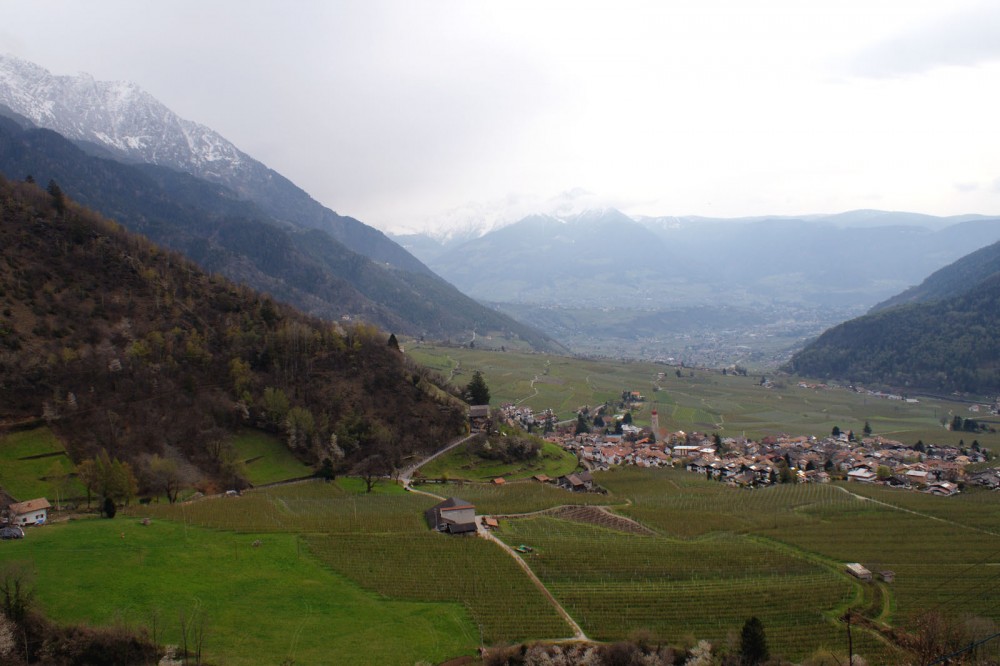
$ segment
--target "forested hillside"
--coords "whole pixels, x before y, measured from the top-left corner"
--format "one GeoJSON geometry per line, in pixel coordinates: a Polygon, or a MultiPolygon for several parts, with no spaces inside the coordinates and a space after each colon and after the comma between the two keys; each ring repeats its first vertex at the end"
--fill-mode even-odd
{"type": "Polygon", "coordinates": [[[54,181],[48,188],[0,179],[0,425],[46,419],[78,461],[101,450],[127,461],[152,453],[186,458],[209,476],[230,475],[226,441],[237,428],[259,428],[279,434],[305,463],[318,464],[326,458],[346,468],[364,460],[390,467],[408,452],[433,450],[462,430],[465,416],[461,402],[438,386],[438,380],[387,345],[386,335],[370,325],[337,325],[307,316],[217,275],[205,274],[191,262],[71,202],[54,181]]]}
{"type": "Polygon", "coordinates": [[[961,294],[924,303],[913,303],[878,311],[844,323],[829,330],[793,357],[788,369],[800,375],[818,378],[833,378],[853,382],[887,385],[903,389],[928,389],[986,394],[1000,392],[1000,275],[994,275],[961,294]]]}
{"type": "Polygon", "coordinates": [[[961,295],[971,287],[988,279],[992,276],[1000,274],[1000,241],[971,253],[933,273],[919,285],[911,288],[875,306],[872,311],[884,310],[901,304],[933,301],[961,295]]]}

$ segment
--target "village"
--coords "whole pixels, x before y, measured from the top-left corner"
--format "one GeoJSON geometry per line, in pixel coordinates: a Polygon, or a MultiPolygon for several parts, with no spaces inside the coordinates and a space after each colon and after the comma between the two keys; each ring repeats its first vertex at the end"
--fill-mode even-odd
{"type": "Polygon", "coordinates": [[[917,444],[913,446],[873,433],[867,423],[862,435],[834,428],[829,436],[785,435],[768,436],[757,440],[711,433],[672,431],[661,428],[656,409],[650,412],[650,428],[632,424],[630,408],[640,408],[644,399],[638,392],[623,392],[622,410],[610,415],[605,404],[595,410],[585,407],[578,410],[578,420],[556,424],[551,409],[537,414],[524,406],[503,405],[495,415],[502,421],[530,431],[542,427],[545,439],[573,452],[588,470],[603,470],[617,464],[644,467],[678,467],[733,486],[752,488],[782,483],[826,483],[836,480],[885,485],[945,496],[954,495],[970,484],[995,490],[1000,489],[1000,469],[993,467],[972,472],[966,467],[989,461],[991,453],[976,440],[967,447],[917,444]],[[591,417],[595,427],[585,427],[591,417]]]}

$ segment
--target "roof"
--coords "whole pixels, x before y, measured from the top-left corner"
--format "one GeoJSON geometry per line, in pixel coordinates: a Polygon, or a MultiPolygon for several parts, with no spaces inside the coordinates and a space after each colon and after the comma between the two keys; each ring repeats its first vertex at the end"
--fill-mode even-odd
{"type": "Polygon", "coordinates": [[[489,405],[472,405],[469,409],[469,416],[473,418],[484,417],[489,417],[489,405]]]}
{"type": "Polygon", "coordinates": [[[9,511],[15,515],[19,515],[52,507],[46,498],[39,498],[9,505],[9,511]]]}
{"type": "Polygon", "coordinates": [[[501,477],[497,477],[492,480],[493,485],[502,485],[506,483],[505,479],[501,477]]]}
{"type": "Polygon", "coordinates": [[[473,532],[477,530],[476,524],[472,521],[467,523],[452,523],[447,526],[447,531],[452,534],[459,534],[473,532]]]}
{"type": "Polygon", "coordinates": [[[465,500],[455,497],[450,497],[431,508],[441,511],[469,509],[473,509],[476,507],[465,500]]]}

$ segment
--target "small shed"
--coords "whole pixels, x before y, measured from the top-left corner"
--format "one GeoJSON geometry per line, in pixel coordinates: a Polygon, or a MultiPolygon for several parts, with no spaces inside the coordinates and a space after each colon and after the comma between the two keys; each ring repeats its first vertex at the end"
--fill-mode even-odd
{"type": "Polygon", "coordinates": [[[46,498],[39,498],[23,502],[10,504],[8,510],[11,524],[21,526],[31,524],[39,525],[44,524],[47,520],[47,510],[52,507],[46,498]]]}
{"type": "Polygon", "coordinates": [[[503,477],[497,477],[493,479],[492,480],[492,484],[495,485],[499,486],[501,485],[505,485],[506,481],[503,477]]]}
{"type": "Polygon", "coordinates": [[[476,531],[475,514],[475,507],[471,503],[456,497],[451,497],[428,509],[424,514],[430,528],[440,532],[446,532],[452,534],[462,534],[476,531]]]}
{"type": "Polygon", "coordinates": [[[879,572],[879,574],[883,581],[887,583],[894,583],[895,572],[890,570],[884,570],[879,572]]]}
{"type": "Polygon", "coordinates": [[[859,563],[849,563],[845,565],[845,567],[848,573],[865,582],[870,582],[872,579],[872,573],[865,567],[859,563]]]}

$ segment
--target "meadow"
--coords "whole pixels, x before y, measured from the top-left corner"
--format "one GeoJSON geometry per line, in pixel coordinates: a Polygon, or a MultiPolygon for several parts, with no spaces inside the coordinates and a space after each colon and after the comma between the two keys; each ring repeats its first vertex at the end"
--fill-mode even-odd
{"type": "Polygon", "coordinates": [[[232,444],[244,464],[248,481],[256,486],[309,475],[313,470],[298,460],[281,440],[270,434],[256,430],[244,430],[233,437],[232,444]]]}
{"type": "Polygon", "coordinates": [[[465,444],[457,447],[420,468],[421,476],[429,478],[442,478],[486,481],[499,477],[509,480],[519,480],[542,474],[555,478],[571,473],[577,469],[579,465],[576,456],[557,445],[549,442],[543,442],[537,456],[528,460],[505,463],[501,461],[487,461],[473,453],[471,444],[465,444]]]}
{"type": "Polygon", "coordinates": [[[77,497],[85,493],[83,486],[74,478],[68,476],[76,470],[63,445],[47,426],[30,430],[6,433],[0,433],[0,487],[20,501],[40,497],[50,497],[52,504],[56,504],[56,497],[77,497]],[[54,478],[57,469],[64,479],[54,478]]]}
{"type": "Polygon", "coordinates": [[[482,372],[490,389],[493,405],[508,403],[527,406],[537,411],[552,408],[561,421],[574,420],[579,407],[619,403],[623,390],[640,391],[647,400],[634,415],[635,423],[649,426],[649,413],[656,408],[662,429],[721,433],[720,435],[756,437],[779,434],[829,435],[834,426],[859,433],[867,420],[875,432],[911,445],[919,441],[942,444],[970,443],[977,437],[983,445],[1000,448],[1000,437],[996,434],[952,432],[943,427],[955,414],[970,418],[969,403],[915,395],[916,403],[884,399],[839,388],[800,388],[798,377],[767,375],[772,388],[760,386],[762,375],[737,376],[714,370],[674,367],[656,363],[582,359],[510,351],[498,352],[421,344],[407,346],[407,353],[416,361],[440,372],[457,386],[465,386],[476,369],[482,372]]]}

